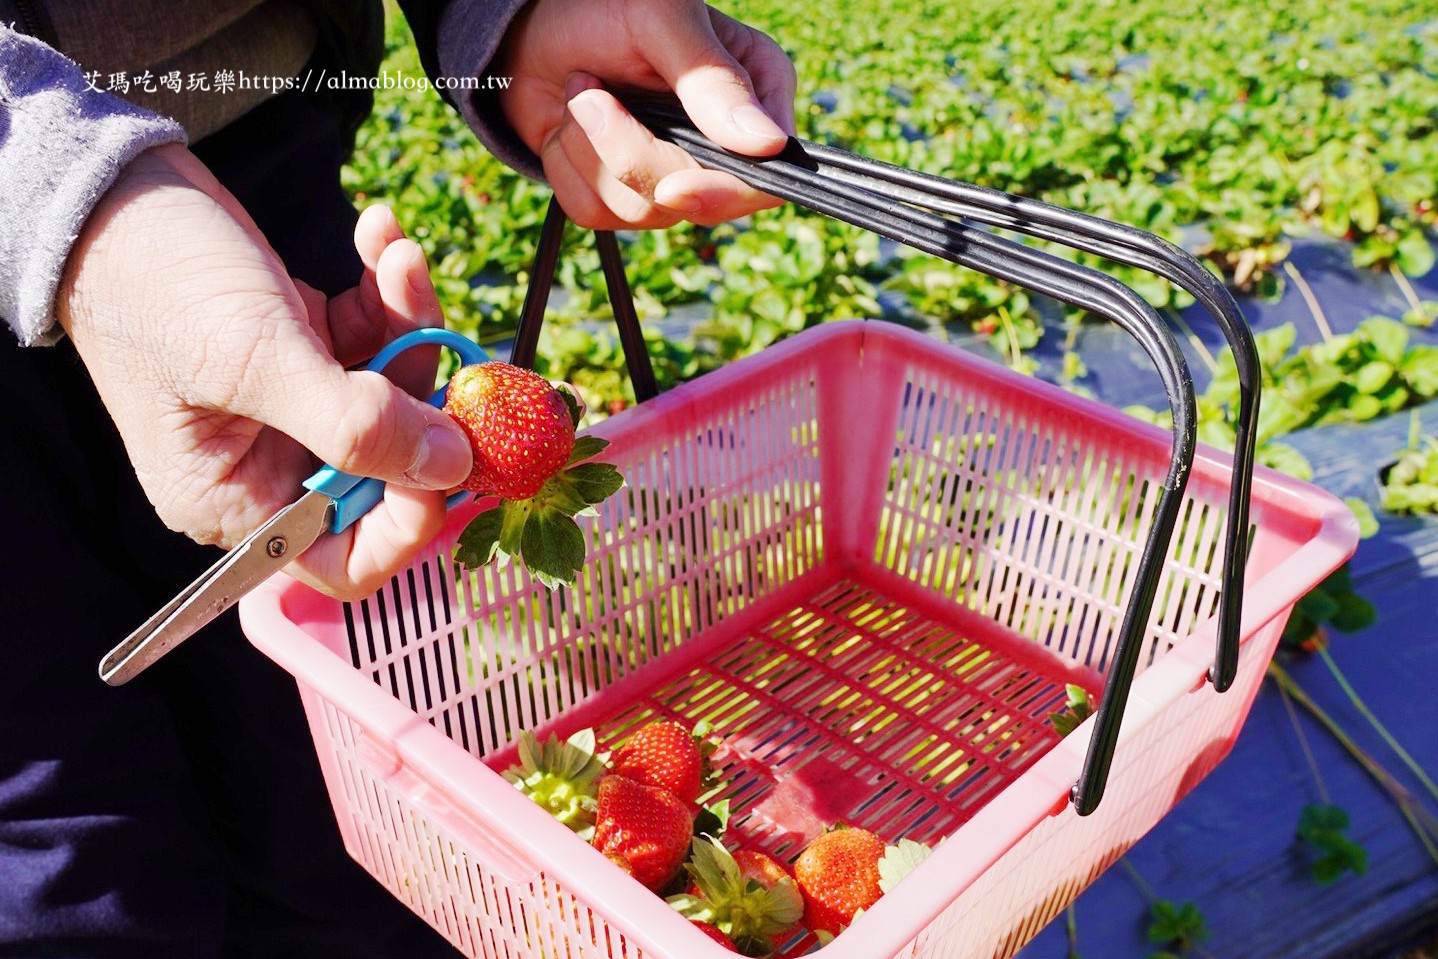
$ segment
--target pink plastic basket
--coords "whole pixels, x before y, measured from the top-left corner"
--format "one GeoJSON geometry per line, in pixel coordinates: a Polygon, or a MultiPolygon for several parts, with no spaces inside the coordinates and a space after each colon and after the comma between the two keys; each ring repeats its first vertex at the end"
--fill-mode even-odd
{"type": "Polygon", "coordinates": [[[458,510],[423,558],[368,600],[341,605],[279,576],[244,600],[241,617],[252,642],[297,677],[344,839],[353,857],[469,957],[718,957],[727,953],[502,779],[521,729],[566,734],[590,725],[610,744],[653,716],[711,721],[724,744],[717,756],[735,809],[730,838],[788,860],[826,824],[840,821],[938,845],[926,863],[822,950],[831,959],[1010,956],[1143,834],[1231,749],[1294,602],[1352,553],[1357,533],[1350,512],[1325,492],[1264,470],[1254,478],[1252,536],[1238,681],[1222,695],[1204,680],[1212,658],[1230,459],[1201,448],[1171,546],[1102,804],[1083,818],[1068,803],[1094,721],[1061,739],[1049,721],[1072,682],[1098,694],[1170,451],[1165,432],[887,323],[828,323],[595,426],[630,484],[585,525],[591,559],[574,591],[546,592],[516,568],[457,571],[449,554],[472,509],[458,510]]]}

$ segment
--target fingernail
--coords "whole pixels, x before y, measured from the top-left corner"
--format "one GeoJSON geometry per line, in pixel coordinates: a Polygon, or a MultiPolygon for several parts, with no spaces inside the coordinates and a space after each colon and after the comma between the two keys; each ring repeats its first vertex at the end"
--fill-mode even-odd
{"type": "Polygon", "coordinates": [[[468,441],[457,428],[430,425],[425,431],[414,461],[405,475],[421,488],[442,489],[457,485],[467,477],[472,464],[472,455],[468,441]]]}
{"type": "Polygon", "coordinates": [[[407,268],[409,285],[415,293],[426,296],[430,294],[431,288],[431,283],[422,249],[416,243],[407,268]]]}
{"type": "Polygon", "coordinates": [[[602,133],[606,124],[603,112],[590,98],[582,97],[569,101],[569,112],[591,140],[597,139],[602,133]]]}
{"type": "Polygon", "coordinates": [[[577,71],[567,76],[564,91],[564,97],[566,102],[572,99],[585,90],[594,89],[600,86],[598,79],[589,74],[581,71],[577,71]]]}
{"type": "Polygon", "coordinates": [[[664,181],[660,181],[654,191],[655,202],[660,205],[685,216],[692,216],[703,212],[704,206],[703,200],[691,193],[685,193],[665,186],[664,181]]]}
{"type": "Polygon", "coordinates": [[[742,130],[749,134],[767,139],[783,139],[786,135],[763,110],[752,104],[744,104],[734,109],[731,114],[731,119],[742,130]]]}

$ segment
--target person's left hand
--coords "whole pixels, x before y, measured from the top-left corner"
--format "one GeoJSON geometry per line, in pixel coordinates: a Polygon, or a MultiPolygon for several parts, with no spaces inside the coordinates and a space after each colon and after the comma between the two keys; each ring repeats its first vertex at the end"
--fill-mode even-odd
{"type": "Polygon", "coordinates": [[[359,285],[332,298],[291,279],[253,221],[193,154],[175,143],[147,150],[129,164],[90,214],[71,253],[57,299],[57,317],[82,360],[126,447],[136,477],[165,524],[199,542],[231,548],[294,498],[320,459],[350,473],[384,479],[384,500],[343,533],[323,538],[289,565],[286,572],[340,599],[356,599],[373,592],[436,535],[445,522],[445,491],[462,482],[472,468],[469,442],[452,419],[423,400],[434,388],[436,350],[409,350],[381,373],[349,369],[407,330],[441,324],[440,309],[421,251],[386,208],[373,207],[360,216],[354,239],[366,272],[359,285]]]}
{"type": "Polygon", "coordinates": [[[596,229],[662,228],[683,220],[712,225],[781,203],[726,174],[702,169],[684,150],[655,138],[605,88],[674,92],[699,130],[727,150],[759,157],[779,153],[794,130],[793,100],[796,80],[791,60],[768,36],[704,5],[701,0],[532,0],[510,29],[494,69],[514,78],[499,100],[503,113],[523,141],[540,156],[546,176],[566,213],[579,225],[596,229]]]}

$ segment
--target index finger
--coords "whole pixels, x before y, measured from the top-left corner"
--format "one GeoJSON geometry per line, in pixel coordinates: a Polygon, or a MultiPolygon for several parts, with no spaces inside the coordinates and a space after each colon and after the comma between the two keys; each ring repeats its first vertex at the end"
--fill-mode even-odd
{"type": "Polygon", "coordinates": [[[771,37],[710,7],[709,17],[717,38],[747,73],[753,92],[769,117],[789,136],[796,135],[794,100],[797,86],[796,72],[792,60],[771,37]]]}

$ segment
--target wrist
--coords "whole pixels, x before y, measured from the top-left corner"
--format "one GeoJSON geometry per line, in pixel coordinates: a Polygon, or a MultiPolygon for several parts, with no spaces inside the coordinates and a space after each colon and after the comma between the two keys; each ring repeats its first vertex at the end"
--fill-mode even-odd
{"type": "Polygon", "coordinates": [[[165,256],[165,233],[176,234],[184,210],[213,205],[212,190],[219,190],[218,184],[193,154],[181,144],[165,144],[145,150],[128,163],[93,207],[77,235],[64,265],[55,299],[55,317],[66,334],[75,337],[75,326],[91,318],[102,304],[107,312],[131,311],[137,304],[135,295],[144,291],[145,262],[156,262],[165,256]]]}

